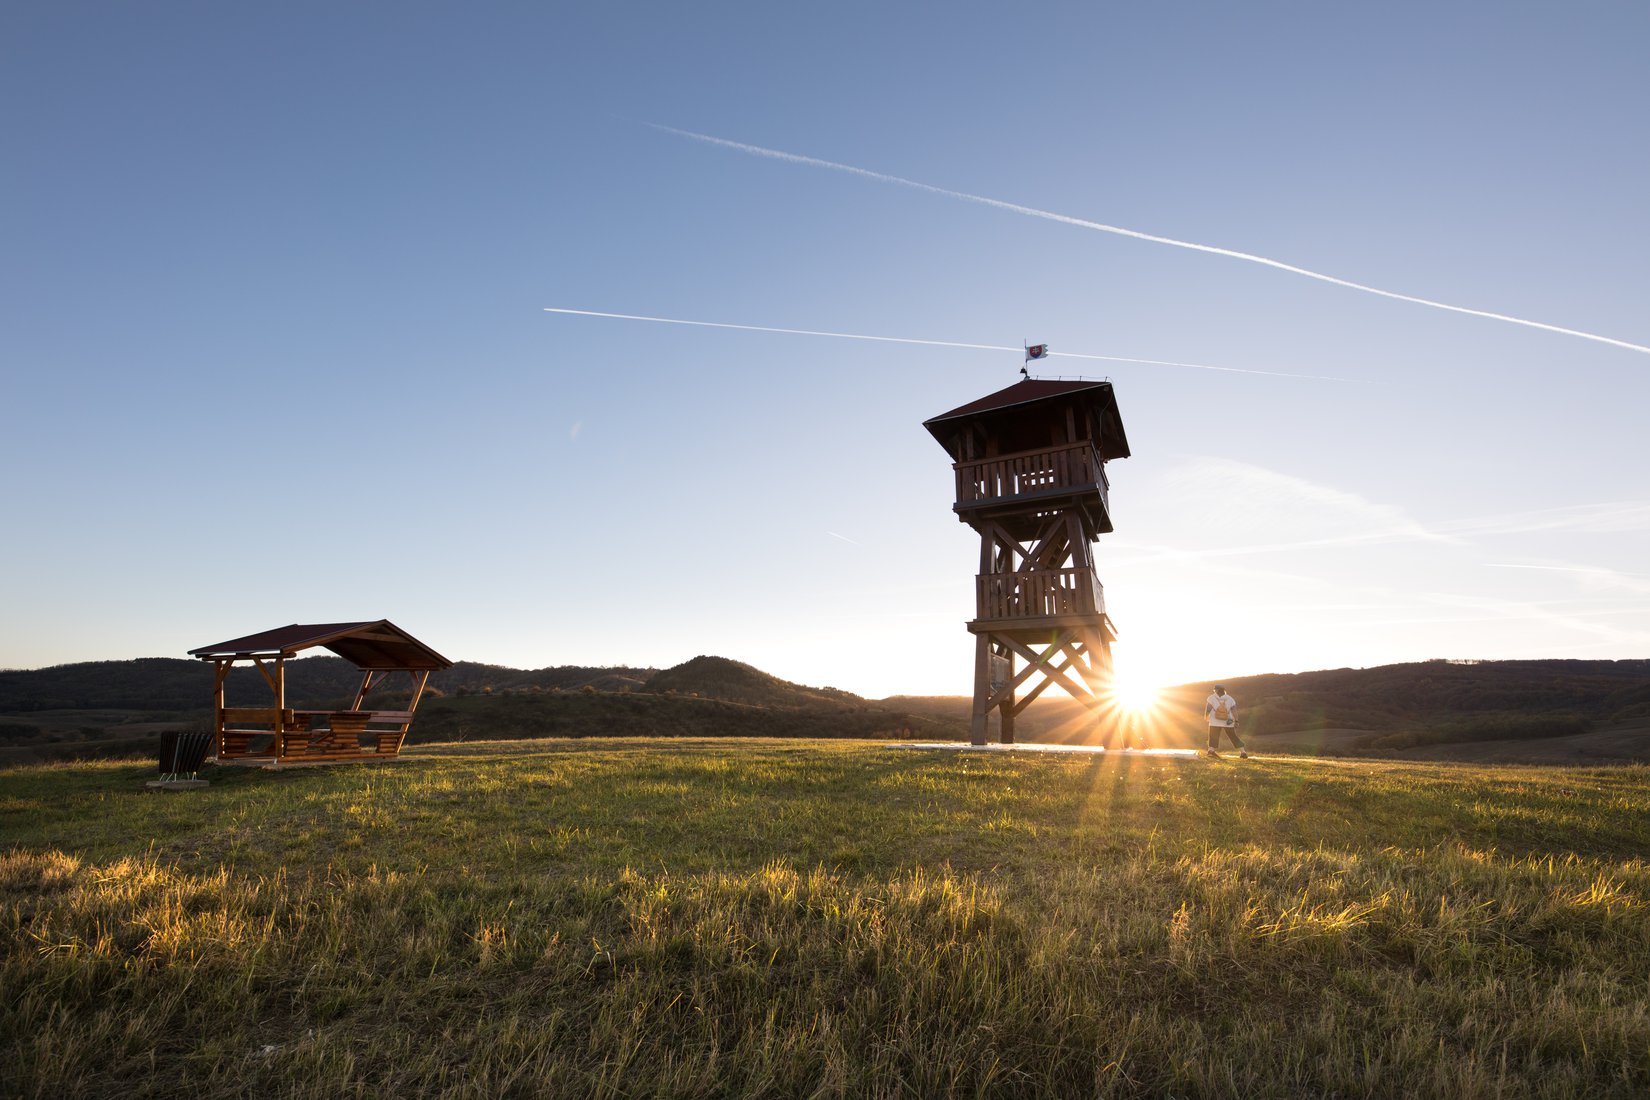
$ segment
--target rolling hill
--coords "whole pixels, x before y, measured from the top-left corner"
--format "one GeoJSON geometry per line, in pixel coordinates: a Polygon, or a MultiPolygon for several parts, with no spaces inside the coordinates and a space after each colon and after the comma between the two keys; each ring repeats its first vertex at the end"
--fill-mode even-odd
{"type": "MultiPolygon", "coordinates": [[[[1260,751],[1401,758],[1563,762],[1650,760],[1650,660],[1433,662],[1230,678],[1225,682],[1239,701],[1243,735],[1260,751]]],[[[410,736],[412,743],[507,738],[611,736],[780,736],[952,740],[968,737],[968,698],[899,696],[871,701],[841,690],[795,684],[725,657],[699,656],[669,669],[567,666],[526,671],[466,661],[434,676],[410,736]]],[[[198,661],[149,658],[0,672],[0,761],[148,752],[156,731],[206,722],[212,670],[198,661]]],[[[327,708],[345,704],[359,676],[346,661],[321,656],[289,664],[289,699],[298,707],[327,708]]],[[[1019,740],[1087,744],[1107,739],[1079,705],[1063,697],[1044,697],[1018,719],[1019,740]]],[[[1203,683],[1165,689],[1158,711],[1138,727],[1153,744],[1188,747],[1201,742],[1203,683]]],[[[255,670],[242,668],[230,682],[230,701],[262,702],[264,688],[255,670]]],[[[391,687],[370,702],[393,706],[399,698],[391,687]]]]}
{"type": "MultiPolygon", "coordinates": [[[[702,655],[667,670],[570,666],[527,671],[466,662],[433,676],[409,736],[409,743],[553,737],[620,736],[732,736],[949,740],[967,737],[967,722],[876,703],[847,692],[790,683],[740,662],[702,655]]],[[[198,662],[157,658],[126,662],[97,662],[38,670],[0,672],[0,762],[150,753],[158,731],[208,723],[212,670],[198,662]]],[[[321,709],[344,706],[353,695],[360,673],[339,658],[325,657],[293,661],[288,667],[288,700],[296,707],[321,709]]],[[[229,701],[263,704],[268,692],[254,669],[241,668],[229,683],[229,701]]],[[[394,706],[406,698],[392,689],[369,696],[369,705],[394,706]]]]}
{"type": "MultiPolygon", "coordinates": [[[[1549,660],[1460,662],[1439,660],[1395,665],[1228,678],[1223,682],[1240,702],[1241,734],[1259,751],[1341,756],[1543,763],[1650,762],[1650,660],[1592,661],[1549,660]]],[[[1190,747],[1204,742],[1203,701],[1211,685],[1199,683],[1164,689],[1147,736],[1155,744],[1190,747]]],[[[1101,739],[1079,705],[1064,697],[1042,698],[1017,719],[1018,740],[1090,744],[1101,739]]],[[[968,698],[895,696],[882,702],[917,714],[966,723],[970,706],[968,698]]]]}

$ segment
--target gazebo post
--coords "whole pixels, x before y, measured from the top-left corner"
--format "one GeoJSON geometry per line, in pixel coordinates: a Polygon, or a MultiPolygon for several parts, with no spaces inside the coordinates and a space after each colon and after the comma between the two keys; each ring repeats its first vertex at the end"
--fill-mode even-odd
{"type": "Polygon", "coordinates": [[[415,671],[408,670],[415,682],[415,687],[407,707],[407,720],[400,725],[396,746],[397,754],[404,741],[411,723],[411,717],[416,710],[424,692],[430,675],[430,670],[415,671]]]}
{"type": "Polygon", "coordinates": [[[286,752],[286,732],[284,719],[285,709],[284,680],[284,653],[276,656],[275,667],[275,678],[273,684],[275,700],[274,731],[274,754],[277,760],[285,758],[286,752]]]}
{"type": "Polygon", "coordinates": [[[226,661],[221,659],[214,662],[215,669],[214,682],[214,756],[223,757],[225,750],[225,684],[229,669],[233,663],[232,659],[226,661]]]}
{"type": "Polygon", "coordinates": [[[416,680],[416,685],[409,703],[408,712],[416,711],[417,706],[425,690],[430,673],[429,669],[413,674],[416,680]]]}
{"type": "Polygon", "coordinates": [[[363,671],[362,683],[348,709],[355,711],[361,710],[364,704],[365,699],[374,685],[373,682],[374,670],[368,669],[363,671]]]}

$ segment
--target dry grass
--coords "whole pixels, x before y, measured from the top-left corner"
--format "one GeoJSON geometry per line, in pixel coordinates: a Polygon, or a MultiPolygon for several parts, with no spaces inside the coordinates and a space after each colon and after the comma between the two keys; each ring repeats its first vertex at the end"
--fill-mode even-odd
{"type": "Polygon", "coordinates": [[[207,792],[144,794],[130,764],[40,768],[0,772],[0,975],[6,1095],[881,1096],[1641,1096],[1650,1090],[1650,866],[1650,774],[1643,769],[1568,771],[1280,760],[1104,759],[904,752],[842,743],[628,742],[447,747],[392,768],[217,774],[207,792]]]}

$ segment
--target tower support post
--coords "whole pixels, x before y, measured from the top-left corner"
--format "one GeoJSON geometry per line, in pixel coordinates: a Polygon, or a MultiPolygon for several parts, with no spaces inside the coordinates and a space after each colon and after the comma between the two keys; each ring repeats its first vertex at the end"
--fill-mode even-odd
{"type": "Polygon", "coordinates": [[[989,635],[981,634],[976,637],[976,655],[973,699],[970,725],[971,743],[980,746],[987,744],[989,739],[989,719],[991,648],[989,635]]]}

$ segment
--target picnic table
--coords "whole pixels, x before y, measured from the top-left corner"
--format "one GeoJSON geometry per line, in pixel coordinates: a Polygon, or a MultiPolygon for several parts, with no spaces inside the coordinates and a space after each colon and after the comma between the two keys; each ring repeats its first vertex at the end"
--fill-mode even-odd
{"type": "Polygon", "coordinates": [[[397,756],[414,713],[409,710],[327,710],[252,708],[223,708],[218,756],[220,760],[268,758],[283,762],[336,760],[397,756]]]}

